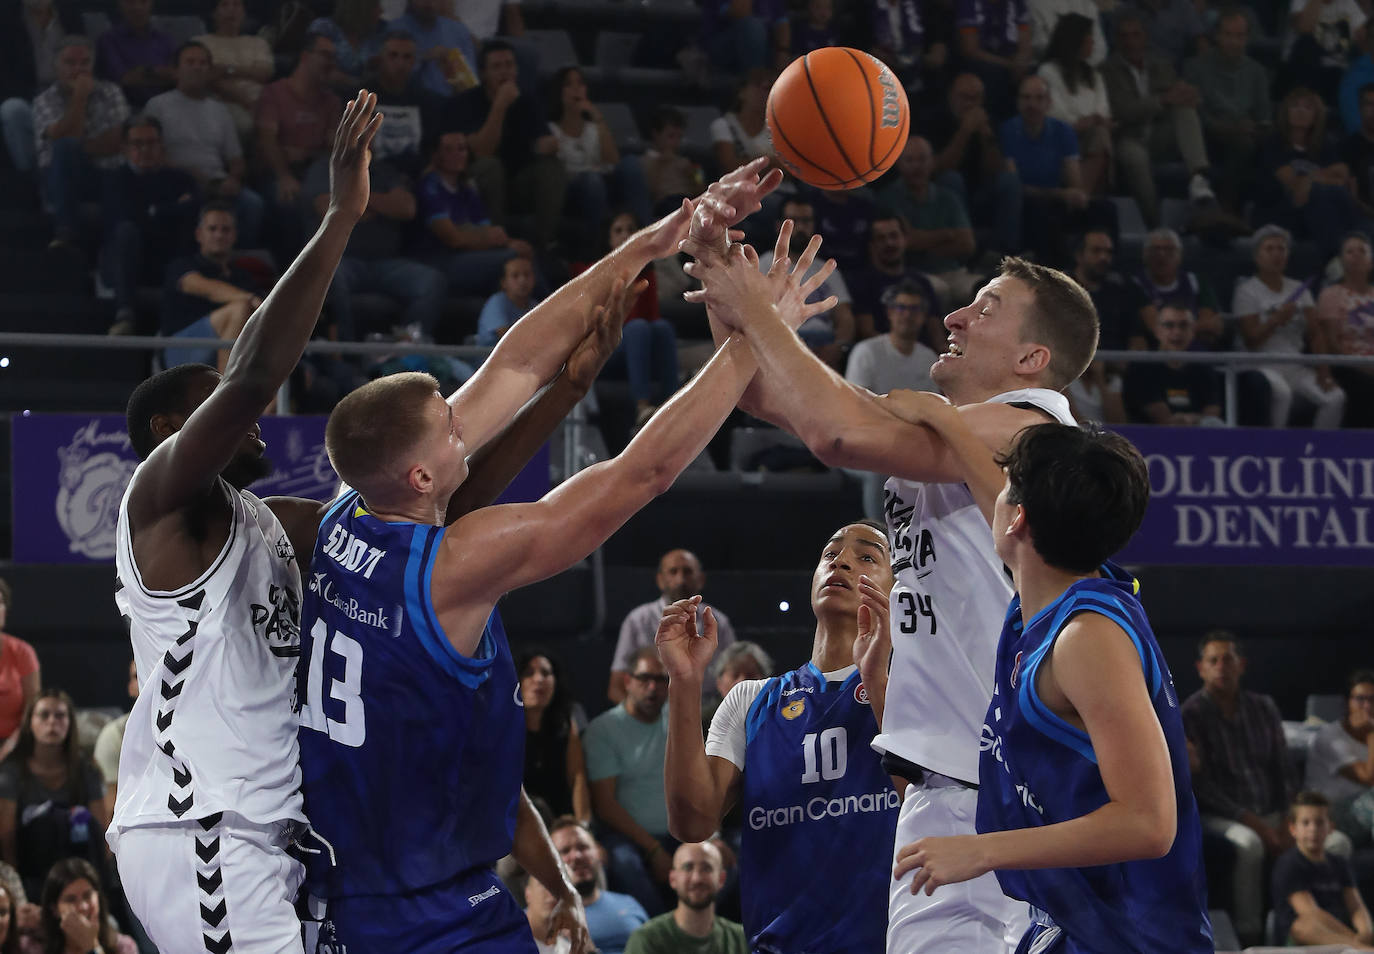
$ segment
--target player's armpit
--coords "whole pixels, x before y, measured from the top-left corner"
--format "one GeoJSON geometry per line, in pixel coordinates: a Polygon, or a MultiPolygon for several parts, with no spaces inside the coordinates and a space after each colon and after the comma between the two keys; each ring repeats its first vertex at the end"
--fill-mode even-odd
{"type": "Polygon", "coordinates": [[[305,568],[309,565],[322,520],[332,501],[320,501],[304,498],[278,496],[265,498],[264,502],[282,524],[293,547],[303,576],[305,568]]]}

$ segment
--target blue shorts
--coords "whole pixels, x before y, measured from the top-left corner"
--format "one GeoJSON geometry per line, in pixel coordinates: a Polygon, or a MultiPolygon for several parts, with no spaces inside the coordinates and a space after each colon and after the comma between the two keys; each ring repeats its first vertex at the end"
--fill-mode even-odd
{"type": "Polygon", "coordinates": [[[318,954],[336,951],[352,954],[453,954],[536,954],[537,950],[523,911],[492,870],[482,869],[464,872],[447,882],[404,895],[363,896],[329,900],[318,954]]]}
{"type": "MultiPolygon", "coordinates": [[[[185,348],[167,348],[163,350],[164,366],[168,368],[185,364],[207,364],[213,367],[216,363],[216,348],[187,347],[185,348]]],[[[173,337],[218,339],[219,335],[214,328],[209,313],[176,333],[173,337]]]]}
{"type": "Polygon", "coordinates": [[[1066,936],[1059,927],[1040,923],[1033,923],[1021,940],[1016,950],[1016,954],[1071,954],[1075,949],[1071,947],[1066,936]]]}

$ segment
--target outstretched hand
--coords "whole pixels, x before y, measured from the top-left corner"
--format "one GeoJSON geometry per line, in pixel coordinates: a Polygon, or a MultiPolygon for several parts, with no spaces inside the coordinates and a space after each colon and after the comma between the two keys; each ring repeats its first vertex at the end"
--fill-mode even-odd
{"type": "Polygon", "coordinates": [[[593,326],[569,356],[564,372],[571,383],[585,391],[589,390],[605,363],[619,345],[624,324],[630,308],[647,286],[647,281],[641,280],[629,284],[619,278],[614,284],[604,305],[597,306],[593,313],[593,326]]]}
{"type": "Polygon", "coordinates": [[[709,606],[702,613],[703,630],[699,633],[697,626],[697,610],[702,598],[698,595],[671,603],[664,609],[655,638],[655,643],[670,679],[703,678],[718,645],[718,626],[709,606]]]}
{"type": "Polygon", "coordinates": [[[859,581],[860,606],[857,611],[857,636],[853,646],[854,659],[864,685],[872,691],[880,680],[885,683],[892,650],[890,627],[890,594],[884,591],[865,575],[861,575],[859,581]]]}
{"type": "Polygon", "coordinates": [[[330,209],[350,216],[355,220],[361,219],[367,208],[370,197],[369,168],[371,157],[370,145],[381,125],[383,115],[376,111],[376,95],[361,89],[357,96],[349,102],[337,127],[330,159],[330,180],[331,190],[330,209]]]}
{"type": "Polygon", "coordinates": [[[685,293],[686,300],[706,303],[715,318],[728,328],[743,328],[749,323],[760,320],[771,308],[776,307],[778,316],[794,331],[810,318],[834,308],[838,300],[834,295],[808,305],[806,299],[824,284],[836,267],[831,259],[806,278],[806,273],[812,266],[822,241],[819,235],[814,235],[794,266],[787,256],[793,224],[788,220],[783,223],[775,249],[773,262],[767,274],[760,272],[758,255],[750,245],[732,244],[723,258],[706,257],[683,266],[687,273],[702,282],[703,288],[685,293]]]}
{"type": "Polygon", "coordinates": [[[739,167],[715,182],[696,200],[687,235],[679,248],[699,260],[719,260],[723,258],[732,239],[729,228],[761,208],[762,199],[778,187],[784,176],[777,168],[764,172],[770,163],[768,157],[760,157],[739,167]]]}

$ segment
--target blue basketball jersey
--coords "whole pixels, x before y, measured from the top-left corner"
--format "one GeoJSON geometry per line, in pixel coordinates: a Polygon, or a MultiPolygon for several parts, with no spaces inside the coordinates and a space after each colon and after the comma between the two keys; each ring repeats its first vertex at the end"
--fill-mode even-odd
{"type": "Polygon", "coordinates": [[[301,761],[307,815],[313,828],[333,847],[336,865],[319,855],[311,877],[313,890],[327,897],[400,894],[443,882],[467,870],[492,865],[511,850],[522,773],[525,726],[517,676],[499,615],[492,611],[474,658],[459,655],[438,625],[430,594],[431,574],[446,528],[377,519],[365,510],[355,491],[343,495],[323,519],[312,560],[302,614],[302,645],[298,684],[301,761]]]}
{"type": "Polygon", "coordinates": [[[996,871],[1004,892],[1045,912],[1067,937],[1066,951],[1102,954],[1207,954],[1214,950],[1207,910],[1199,817],[1191,786],[1185,737],[1172,678],[1135,592],[1135,580],[1110,563],[1102,567],[1105,577],[1077,581],[1023,627],[1019,594],[1011,604],[999,642],[994,693],[983,729],[977,823],[979,833],[1051,825],[1088,814],[1109,801],[1088,734],[1053,714],[1036,692],[1037,669],[1067,623],[1079,613],[1098,613],[1119,626],[1134,642],[1170,755],[1174,781],[1178,828],[1171,850],[1162,858],[1083,868],[996,871]]]}
{"type": "Polygon", "coordinates": [[[842,682],[828,682],[813,662],[768,681],[748,711],[741,802],[744,825],[741,847],[740,872],[744,926],[754,951],[786,954],[809,952],[868,954],[885,949],[891,857],[900,799],[871,744],[878,730],[857,670],[842,682]]]}

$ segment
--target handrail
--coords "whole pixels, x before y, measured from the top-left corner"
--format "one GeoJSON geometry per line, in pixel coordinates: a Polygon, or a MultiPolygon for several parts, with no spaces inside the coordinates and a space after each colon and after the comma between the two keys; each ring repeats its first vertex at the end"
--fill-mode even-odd
{"type": "MultiPolygon", "coordinates": [[[[136,336],[81,334],[62,334],[27,332],[0,332],[0,347],[107,348],[113,350],[138,350],[153,351],[172,348],[230,349],[235,343],[231,340],[166,336],[136,336]]],[[[401,351],[409,354],[432,355],[484,359],[493,349],[487,346],[467,345],[443,345],[405,341],[347,342],[312,339],[305,347],[305,353],[364,355],[389,355],[401,351]]]]}

